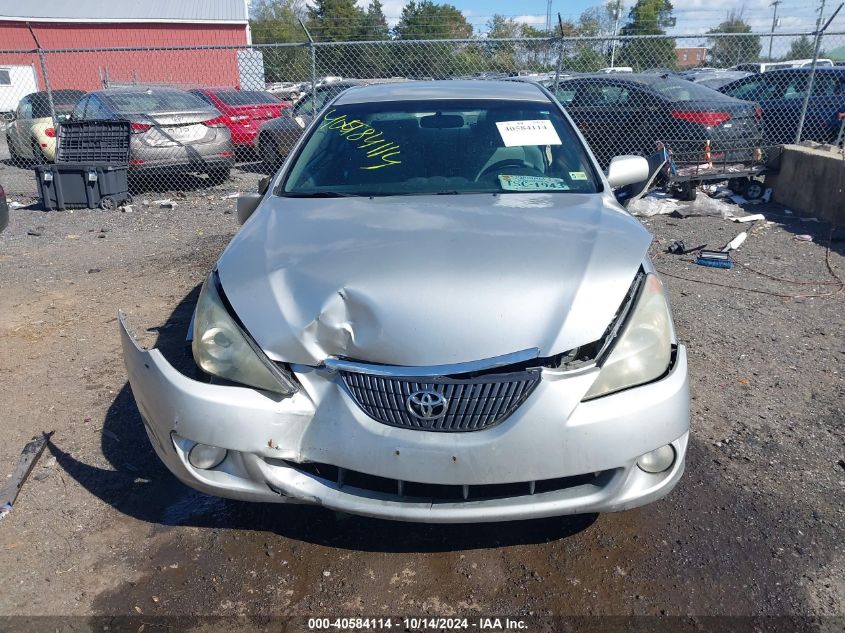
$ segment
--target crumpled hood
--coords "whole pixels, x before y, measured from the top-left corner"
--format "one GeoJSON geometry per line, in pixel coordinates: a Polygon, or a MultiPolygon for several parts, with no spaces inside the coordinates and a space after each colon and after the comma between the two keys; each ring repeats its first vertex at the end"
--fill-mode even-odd
{"type": "Polygon", "coordinates": [[[422,366],[473,361],[537,347],[541,356],[550,356],[599,339],[611,321],[647,252],[651,237],[637,220],[610,205],[597,194],[526,194],[307,199],[269,196],[229,245],[217,265],[223,289],[242,323],[272,359],[317,366],[330,355],[383,364],[422,366]]]}

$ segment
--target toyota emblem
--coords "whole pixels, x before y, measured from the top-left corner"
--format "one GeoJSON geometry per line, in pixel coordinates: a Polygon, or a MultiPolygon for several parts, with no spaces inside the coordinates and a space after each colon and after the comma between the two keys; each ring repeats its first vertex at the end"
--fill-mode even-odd
{"type": "Polygon", "coordinates": [[[432,422],[441,418],[447,413],[448,405],[447,399],[440,393],[436,391],[428,389],[416,391],[410,394],[406,401],[406,405],[407,409],[412,416],[425,422],[432,422]]]}

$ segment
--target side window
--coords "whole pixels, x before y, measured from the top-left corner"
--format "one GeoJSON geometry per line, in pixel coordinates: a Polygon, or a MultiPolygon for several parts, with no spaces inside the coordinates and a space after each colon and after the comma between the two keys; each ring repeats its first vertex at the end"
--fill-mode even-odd
{"type": "Polygon", "coordinates": [[[190,91],[190,93],[197,97],[206,103],[210,105],[213,105],[209,97],[205,94],[201,92],[197,91],[190,91]]]}
{"type": "Polygon", "coordinates": [[[785,84],[782,96],[785,99],[803,99],[807,91],[808,79],[806,75],[799,75],[791,77],[785,84]]]}
{"type": "Polygon", "coordinates": [[[752,78],[726,91],[729,96],[741,99],[755,100],[775,98],[772,84],[764,78],[766,77],[761,76],[752,78]]]}
{"type": "Polygon", "coordinates": [[[72,118],[75,120],[84,120],[84,115],[85,107],[88,102],[91,98],[86,96],[81,99],[77,103],[74,107],[72,114],[72,118]]]}
{"type": "Polygon", "coordinates": [[[812,96],[831,96],[841,94],[837,91],[841,90],[840,82],[836,76],[829,74],[818,74],[815,79],[812,92],[812,96]]]}
{"type": "Polygon", "coordinates": [[[32,106],[31,102],[29,98],[25,98],[19,103],[18,114],[18,119],[28,120],[32,118],[32,106]]]}
{"type": "Polygon", "coordinates": [[[309,92],[302,100],[298,102],[294,108],[294,115],[306,114],[310,113],[312,109],[313,99],[314,99],[313,95],[309,92]]]}
{"type": "Polygon", "coordinates": [[[577,85],[571,82],[559,83],[558,86],[554,92],[555,96],[561,104],[565,107],[571,104],[576,93],[576,87],[577,85]]]}
{"type": "Polygon", "coordinates": [[[96,97],[91,97],[88,102],[85,112],[85,119],[89,120],[96,119],[107,119],[112,118],[111,114],[96,97]]]}
{"type": "Polygon", "coordinates": [[[0,69],[0,86],[7,86],[11,85],[10,71],[5,69],[0,69]]]}

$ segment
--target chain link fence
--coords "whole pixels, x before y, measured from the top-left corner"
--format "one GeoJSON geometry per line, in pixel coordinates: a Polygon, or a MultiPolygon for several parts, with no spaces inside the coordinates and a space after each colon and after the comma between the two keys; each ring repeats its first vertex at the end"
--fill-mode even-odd
{"type": "Polygon", "coordinates": [[[0,64],[29,69],[40,92],[0,105],[5,118],[0,143],[0,182],[11,197],[37,197],[35,167],[56,159],[57,126],[67,121],[115,119],[130,121],[128,171],[130,192],[135,196],[164,198],[178,192],[221,196],[255,189],[259,178],[277,169],[305,129],[328,100],[352,85],[375,82],[456,79],[537,81],[555,94],[579,127],[603,168],[615,154],[647,154],[665,146],[678,165],[745,165],[765,161],[778,146],[798,140],[835,141],[841,128],[837,113],[845,111],[845,68],[836,68],[824,51],[845,50],[845,33],[825,33],[817,65],[784,73],[769,73],[779,63],[755,61],[785,59],[814,42],[814,33],[753,34],[528,39],[404,40],[333,43],[325,42],[227,47],[122,48],[0,51],[0,64]]]}

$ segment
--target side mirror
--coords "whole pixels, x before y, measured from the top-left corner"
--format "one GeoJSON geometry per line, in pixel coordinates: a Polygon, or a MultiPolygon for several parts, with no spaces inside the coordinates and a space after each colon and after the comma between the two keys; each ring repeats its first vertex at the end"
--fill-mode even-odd
{"type": "Polygon", "coordinates": [[[647,180],[649,177],[649,165],[647,160],[641,156],[627,155],[614,157],[610,163],[606,174],[608,182],[611,188],[615,189],[627,185],[647,180]]]}
{"type": "Polygon", "coordinates": [[[237,198],[237,202],[236,206],[237,210],[237,217],[239,224],[244,224],[257,209],[260,203],[263,198],[263,194],[259,193],[247,193],[241,195],[237,198]]]}
{"type": "Polygon", "coordinates": [[[270,180],[270,176],[264,176],[259,180],[258,185],[258,191],[262,196],[266,193],[269,188],[270,180]]]}

